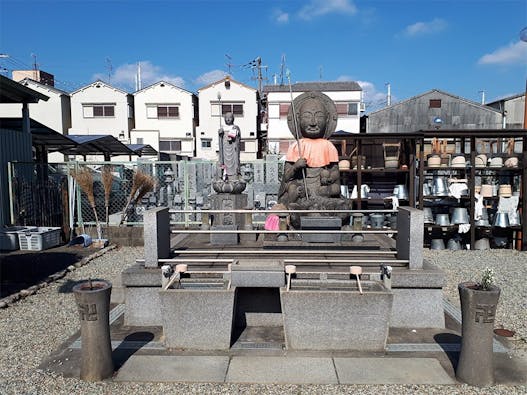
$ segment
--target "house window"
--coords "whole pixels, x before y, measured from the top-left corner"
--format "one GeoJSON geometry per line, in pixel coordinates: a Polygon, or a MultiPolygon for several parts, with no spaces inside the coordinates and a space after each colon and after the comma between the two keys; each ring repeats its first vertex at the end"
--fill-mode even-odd
{"type": "Polygon", "coordinates": [[[279,113],[280,117],[287,117],[290,105],[289,103],[282,103],[280,104],[279,105],[279,113]]]}
{"type": "Polygon", "coordinates": [[[115,117],[115,104],[87,104],[83,106],[83,118],[106,117],[115,117]]]}
{"type": "Polygon", "coordinates": [[[429,108],[441,108],[441,99],[430,99],[429,102],[429,108]]]}
{"type": "Polygon", "coordinates": [[[341,116],[354,115],[358,115],[358,103],[348,102],[349,103],[344,103],[340,102],[342,103],[336,103],[337,113],[337,114],[341,116]]]}
{"type": "Polygon", "coordinates": [[[159,149],[162,151],[168,152],[181,151],[181,141],[179,140],[160,140],[159,143],[159,149]]]}
{"type": "Polygon", "coordinates": [[[235,117],[238,116],[243,116],[244,112],[243,111],[243,104],[222,104],[222,116],[229,112],[233,113],[235,117]]]}
{"type": "Polygon", "coordinates": [[[146,114],[147,118],[152,119],[172,119],[179,118],[179,106],[173,104],[167,105],[163,105],[151,104],[146,106],[146,114]]]}
{"type": "Polygon", "coordinates": [[[157,109],[157,117],[160,118],[178,118],[179,116],[179,108],[176,106],[158,106],[157,109]]]}
{"type": "Polygon", "coordinates": [[[211,148],[211,140],[206,140],[202,139],[201,142],[201,147],[204,148],[211,148]]]}

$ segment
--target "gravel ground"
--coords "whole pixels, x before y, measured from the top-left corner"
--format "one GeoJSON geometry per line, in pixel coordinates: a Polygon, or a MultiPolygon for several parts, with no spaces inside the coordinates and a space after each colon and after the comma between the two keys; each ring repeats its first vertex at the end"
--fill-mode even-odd
{"type": "MultiPolygon", "coordinates": [[[[76,281],[88,278],[103,278],[115,282],[124,268],[143,255],[142,248],[123,247],[109,252],[74,271],[52,284],[0,311],[0,394],[157,394],[188,393],[211,394],[348,394],[505,394],[527,394],[527,386],[499,386],[483,389],[462,385],[449,386],[411,385],[262,385],[156,383],[117,383],[111,382],[89,383],[38,370],[41,360],[50,354],[79,329],[78,315],[73,297],[69,291],[76,281]]],[[[459,304],[456,284],[462,281],[477,280],[485,266],[495,269],[497,285],[501,287],[502,293],[498,307],[496,324],[516,331],[514,352],[527,355],[527,325],[525,318],[527,298],[527,254],[506,250],[496,250],[483,252],[471,251],[427,251],[424,257],[447,271],[448,283],[444,293],[452,303],[459,304]]]]}

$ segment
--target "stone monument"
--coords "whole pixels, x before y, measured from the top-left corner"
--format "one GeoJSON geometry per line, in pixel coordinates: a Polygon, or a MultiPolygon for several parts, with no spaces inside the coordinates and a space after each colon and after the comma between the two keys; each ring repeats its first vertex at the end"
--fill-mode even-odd
{"type": "MultiPolygon", "coordinates": [[[[234,124],[234,116],[231,112],[227,112],[224,117],[225,125],[221,125],[218,131],[219,141],[219,154],[216,175],[213,181],[213,188],[218,194],[211,196],[211,206],[213,210],[221,210],[230,211],[238,209],[243,209],[247,207],[247,195],[241,193],[246,189],[246,183],[241,175],[240,166],[240,147],[241,135],[239,127],[234,124]]],[[[212,214],[212,230],[237,230],[239,226],[244,227],[245,223],[245,216],[242,214],[237,214],[230,212],[212,214]]],[[[238,234],[234,233],[211,233],[211,244],[238,244],[239,240],[238,234]]]]}

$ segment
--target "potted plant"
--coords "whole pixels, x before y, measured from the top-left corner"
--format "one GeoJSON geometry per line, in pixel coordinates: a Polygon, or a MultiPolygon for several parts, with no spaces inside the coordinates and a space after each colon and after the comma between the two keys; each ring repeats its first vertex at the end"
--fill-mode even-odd
{"type": "Polygon", "coordinates": [[[461,350],[456,371],[456,378],[468,384],[478,386],[488,386],[494,384],[493,353],[493,331],[496,309],[501,289],[494,285],[494,273],[492,269],[486,268],[479,283],[465,282],[459,284],[458,289],[460,297],[462,316],[462,333],[461,350]]]}

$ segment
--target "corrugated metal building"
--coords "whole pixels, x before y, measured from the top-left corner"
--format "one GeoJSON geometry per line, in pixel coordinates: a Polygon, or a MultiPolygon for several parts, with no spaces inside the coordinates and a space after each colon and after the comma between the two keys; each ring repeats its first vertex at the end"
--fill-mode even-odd
{"type": "Polygon", "coordinates": [[[487,106],[494,108],[502,113],[505,112],[505,127],[509,129],[521,129],[524,127],[525,107],[525,93],[521,93],[523,94],[519,94],[507,97],[501,99],[493,102],[487,103],[487,106]]]}
{"type": "Polygon", "coordinates": [[[0,128],[0,227],[10,223],[9,199],[8,174],[8,163],[11,161],[32,161],[32,138],[29,126],[30,122],[28,104],[37,102],[40,100],[48,100],[48,97],[38,92],[24,86],[6,77],[0,75],[0,103],[22,103],[22,129],[18,130],[4,129],[0,128]]]}
{"type": "Polygon", "coordinates": [[[367,115],[367,133],[399,133],[438,128],[445,129],[497,129],[502,128],[502,115],[500,111],[443,91],[434,89],[425,93],[397,103],[367,115]]]}

